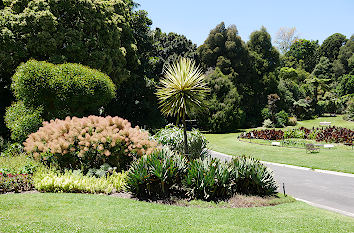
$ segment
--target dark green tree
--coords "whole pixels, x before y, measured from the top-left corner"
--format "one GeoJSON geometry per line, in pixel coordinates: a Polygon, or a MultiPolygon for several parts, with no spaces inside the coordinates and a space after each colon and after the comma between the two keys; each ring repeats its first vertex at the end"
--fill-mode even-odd
{"type": "Polygon", "coordinates": [[[353,64],[354,58],[354,35],[352,35],[349,40],[347,40],[346,44],[340,48],[339,53],[337,58],[333,63],[333,69],[337,77],[341,76],[343,74],[350,74],[348,73],[354,74],[354,62],[353,64]]]}
{"type": "Polygon", "coordinates": [[[231,80],[232,79],[231,75],[225,75],[221,72],[220,68],[216,68],[215,70],[211,69],[207,71],[206,76],[206,82],[210,89],[210,93],[207,97],[205,103],[206,101],[207,112],[204,112],[197,117],[198,121],[198,124],[202,129],[214,132],[228,132],[233,131],[237,129],[244,124],[245,116],[241,108],[241,99],[238,93],[237,89],[234,85],[231,80]]]}
{"type": "Polygon", "coordinates": [[[332,62],[336,59],[337,59],[340,49],[346,42],[347,41],[346,36],[343,35],[339,33],[336,33],[332,35],[325,39],[319,49],[319,56],[323,56],[326,57],[332,62]]]}
{"type": "Polygon", "coordinates": [[[285,62],[285,66],[296,68],[302,68],[311,73],[316,65],[318,61],[318,53],[317,51],[319,47],[318,42],[319,41],[311,41],[303,39],[299,39],[292,44],[289,51],[285,54],[284,58],[285,62]]]}
{"type": "Polygon", "coordinates": [[[354,92],[354,75],[343,75],[339,80],[339,84],[336,89],[339,96],[343,96],[349,94],[353,94],[354,92]]]}

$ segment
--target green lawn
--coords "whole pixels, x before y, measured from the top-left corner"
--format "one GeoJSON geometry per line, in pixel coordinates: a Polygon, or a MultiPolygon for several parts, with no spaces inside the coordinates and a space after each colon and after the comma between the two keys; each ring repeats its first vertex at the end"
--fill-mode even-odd
{"type": "Polygon", "coordinates": [[[203,208],[174,206],[142,202],[109,196],[77,194],[40,194],[9,194],[0,196],[0,232],[105,232],[354,232],[354,219],[313,207],[301,202],[296,202],[270,207],[246,208],[235,209],[229,208],[203,208]]]}
{"type": "MultiPolygon", "coordinates": [[[[319,153],[307,154],[304,149],[296,148],[291,148],[275,147],[264,145],[251,144],[247,142],[240,142],[236,137],[241,133],[230,133],[226,134],[204,134],[210,143],[210,149],[230,155],[246,155],[254,157],[264,161],[274,162],[294,165],[313,168],[351,173],[354,173],[354,150],[347,146],[339,145],[332,149],[321,149],[319,153]]],[[[303,126],[308,128],[317,127],[319,126],[319,122],[325,121],[329,121],[333,123],[333,125],[354,129],[354,123],[350,122],[344,121],[340,115],[336,117],[326,117],[313,120],[298,122],[297,127],[303,126]]]]}

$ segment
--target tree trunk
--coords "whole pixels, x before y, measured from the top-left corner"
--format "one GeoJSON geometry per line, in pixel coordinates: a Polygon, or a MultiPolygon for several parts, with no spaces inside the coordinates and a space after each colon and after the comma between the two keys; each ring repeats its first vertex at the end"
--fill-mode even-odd
{"type": "Polygon", "coordinates": [[[188,159],[188,148],[187,133],[187,128],[186,124],[185,113],[183,115],[183,119],[181,120],[183,120],[184,136],[184,143],[185,155],[188,159]]]}

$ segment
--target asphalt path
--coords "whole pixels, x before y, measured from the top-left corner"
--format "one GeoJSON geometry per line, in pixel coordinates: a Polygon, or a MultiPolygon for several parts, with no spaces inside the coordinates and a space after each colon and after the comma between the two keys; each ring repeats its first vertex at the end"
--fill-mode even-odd
{"type": "MultiPolygon", "coordinates": [[[[278,191],[283,193],[283,182],[286,193],[300,200],[315,206],[333,211],[335,211],[348,216],[354,217],[354,175],[352,174],[341,173],[319,170],[313,170],[305,168],[281,164],[264,162],[266,166],[272,169],[274,173],[274,175],[279,187],[278,191]]],[[[212,156],[225,160],[231,160],[232,156],[227,155],[214,151],[210,151],[212,156]]]]}

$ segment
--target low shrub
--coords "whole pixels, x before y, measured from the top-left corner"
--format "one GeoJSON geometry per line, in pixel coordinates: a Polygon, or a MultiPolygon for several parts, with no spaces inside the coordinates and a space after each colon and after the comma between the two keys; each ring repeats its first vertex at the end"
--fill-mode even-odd
{"type": "Polygon", "coordinates": [[[262,127],[267,128],[273,128],[274,127],[273,122],[269,119],[265,119],[267,120],[264,120],[262,127]]]}
{"type": "Polygon", "coordinates": [[[291,126],[296,126],[297,124],[297,118],[295,117],[289,117],[288,120],[288,125],[291,126]]]}
{"type": "Polygon", "coordinates": [[[235,172],[233,174],[234,181],[237,185],[236,186],[236,192],[242,194],[251,195],[266,196],[275,194],[277,189],[277,185],[272,172],[269,168],[256,159],[243,156],[237,157],[232,160],[232,167],[235,172]]]}
{"type": "Polygon", "coordinates": [[[125,173],[115,173],[110,176],[98,178],[91,176],[87,176],[83,175],[79,170],[71,171],[67,170],[63,173],[58,172],[53,170],[43,169],[34,174],[33,180],[35,188],[39,191],[44,192],[57,192],[80,193],[101,193],[110,194],[115,191],[121,191],[124,189],[125,181],[125,173]]]}
{"type": "Polygon", "coordinates": [[[24,152],[23,147],[20,143],[14,143],[10,144],[7,144],[3,151],[1,152],[1,156],[4,157],[12,157],[17,156],[23,153],[24,152]]]}
{"type": "Polygon", "coordinates": [[[31,134],[24,144],[26,152],[31,153],[35,159],[50,163],[58,164],[60,168],[79,169],[86,173],[90,168],[98,168],[105,163],[107,163],[118,168],[118,170],[125,170],[134,158],[138,158],[144,154],[150,154],[156,146],[156,142],[149,140],[149,135],[147,131],[141,131],[138,127],[132,128],[128,121],[118,117],[106,117],[91,116],[83,118],[68,117],[64,120],[57,120],[48,122],[44,122],[42,127],[35,133],[31,134]]]}
{"type": "Polygon", "coordinates": [[[275,122],[275,127],[280,128],[285,127],[288,123],[288,119],[289,117],[287,113],[283,110],[275,114],[276,124],[275,122]]]}
{"type": "Polygon", "coordinates": [[[137,197],[142,198],[164,198],[168,197],[175,192],[181,187],[181,182],[186,171],[187,160],[182,156],[174,153],[166,148],[161,150],[157,150],[151,154],[143,157],[133,163],[127,173],[127,189],[137,197]]]}
{"type": "Polygon", "coordinates": [[[183,181],[183,187],[187,190],[187,194],[190,198],[195,199],[200,199],[209,201],[212,200],[223,199],[232,196],[234,187],[236,185],[233,181],[233,171],[231,166],[227,163],[222,162],[217,159],[207,158],[203,160],[199,159],[190,162],[188,168],[187,173],[183,181]]]}
{"type": "MultiPolygon", "coordinates": [[[[185,153],[184,148],[184,142],[183,129],[170,124],[164,128],[159,130],[154,137],[157,142],[163,145],[167,146],[173,151],[179,153],[183,155],[185,153]]],[[[208,156],[208,151],[207,146],[208,140],[201,134],[199,130],[194,129],[187,132],[188,144],[188,150],[189,154],[187,157],[188,160],[191,160],[208,156]]]]}
{"type": "Polygon", "coordinates": [[[13,192],[19,192],[32,190],[33,188],[32,176],[28,174],[21,174],[3,173],[0,170],[0,193],[13,192]]]}
{"type": "Polygon", "coordinates": [[[13,141],[21,143],[25,141],[28,135],[38,130],[42,124],[43,120],[41,116],[43,110],[40,108],[26,107],[22,101],[14,103],[6,109],[5,122],[8,129],[9,127],[11,134],[11,138],[13,141]]]}

